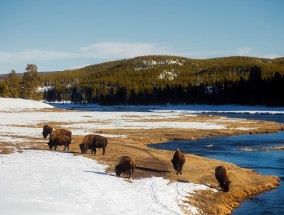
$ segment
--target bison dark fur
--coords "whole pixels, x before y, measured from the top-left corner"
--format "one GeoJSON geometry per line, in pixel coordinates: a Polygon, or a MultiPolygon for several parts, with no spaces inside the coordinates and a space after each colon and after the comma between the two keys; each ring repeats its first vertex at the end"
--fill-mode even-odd
{"type": "Polygon", "coordinates": [[[79,145],[80,147],[81,153],[88,153],[86,152],[90,149],[92,154],[93,153],[96,154],[96,148],[102,148],[103,150],[103,155],[105,154],[105,150],[108,142],[107,139],[108,138],[102,137],[104,136],[89,134],[91,135],[86,135],[83,140],[83,142],[79,145]]]}
{"type": "Polygon", "coordinates": [[[176,175],[181,174],[182,176],[182,169],[185,162],[185,157],[183,153],[177,148],[173,156],[173,159],[171,161],[176,172],[176,175]]]}
{"type": "Polygon", "coordinates": [[[229,179],[229,173],[226,167],[222,166],[217,166],[215,169],[215,177],[219,183],[220,186],[223,191],[224,192],[228,192],[229,190],[229,186],[231,182],[229,179]]]}
{"type": "Polygon", "coordinates": [[[54,150],[58,149],[57,148],[57,146],[64,146],[63,152],[67,148],[69,152],[69,144],[71,143],[71,139],[70,137],[66,135],[56,134],[52,133],[50,136],[50,138],[48,144],[51,151],[54,146],[54,150]]]}
{"type": "Polygon", "coordinates": [[[132,175],[132,179],[134,175],[134,170],[136,167],[136,163],[135,159],[132,158],[128,156],[123,156],[119,159],[119,163],[115,166],[115,171],[117,176],[120,176],[123,172],[126,176],[127,174],[129,179],[132,175]]]}
{"type": "Polygon", "coordinates": [[[46,139],[48,135],[52,133],[53,128],[52,127],[48,125],[44,125],[43,128],[43,132],[42,133],[44,138],[46,139]]]}
{"type": "Polygon", "coordinates": [[[64,129],[54,129],[50,126],[48,125],[44,125],[43,127],[43,131],[42,133],[44,138],[47,138],[47,136],[53,134],[51,133],[65,135],[70,137],[70,141],[71,140],[72,132],[68,130],[64,129]]]}

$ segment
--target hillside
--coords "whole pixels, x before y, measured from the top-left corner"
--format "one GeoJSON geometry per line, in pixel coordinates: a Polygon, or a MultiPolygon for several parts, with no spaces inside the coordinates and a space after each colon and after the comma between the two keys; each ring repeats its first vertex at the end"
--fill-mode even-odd
{"type": "Polygon", "coordinates": [[[75,103],[98,103],[103,105],[126,104],[141,104],[145,105],[152,104],[165,104],[169,103],[176,104],[206,103],[207,104],[233,104],[256,105],[283,106],[284,102],[279,92],[283,92],[284,80],[284,58],[271,59],[239,56],[207,59],[192,59],[175,56],[142,56],[133,58],[114,61],[93,65],[78,69],[44,73],[40,73],[40,76],[42,85],[43,99],[49,101],[55,101],[70,100],[75,103]]]}
{"type": "Polygon", "coordinates": [[[284,75],[284,58],[269,59],[249,57],[230,57],[206,59],[192,59],[175,56],[142,56],[129,59],[108,62],[89,66],[74,70],[59,71],[42,75],[43,81],[53,81],[59,78],[61,81],[94,82],[98,82],[102,81],[115,82],[119,81],[119,84],[126,85],[130,78],[133,85],[136,82],[144,85],[144,82],[158,82],[161,84],[177,84],[188,85],[188,83],[196,84],[197,83],[213,83],[217,81],[228,80],[238,80],[242,77],[247,79],[252,68],[256,66],[261,68],[263,78],[271,77],[277,72],[284,75]]]}

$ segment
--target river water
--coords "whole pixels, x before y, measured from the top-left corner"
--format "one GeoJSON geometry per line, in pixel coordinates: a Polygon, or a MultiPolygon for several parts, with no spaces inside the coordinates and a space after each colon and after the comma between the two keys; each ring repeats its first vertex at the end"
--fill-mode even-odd
{"type": "MultiPolygon", "coordinates": [[[[234,210],[232,214],[237,215],[249,214],[254,215],[262,215],[269,214],[276,215],[284,214],[284,186],[283,182],[284,178],[284,151],[278,150],[272,150],[278,146],[284,146],[284,130],[278,133],[245,135],[235,136],[211,138],[189,141],[173,141],[150,146],[154,148],[173,150],[178,147],[186,153],[194,154],[206,157],[230,162],[242,167],[252,169],[262,174],[271,175],[275,175],[281,179],[280,185],[277,189],[263,193],[243,202],[240,207],[234,210]]],[[[229,117],[246,118],[252,119],[272,121],[284,123],[284,115],[266,114],[221,114],[229,117]]]]}

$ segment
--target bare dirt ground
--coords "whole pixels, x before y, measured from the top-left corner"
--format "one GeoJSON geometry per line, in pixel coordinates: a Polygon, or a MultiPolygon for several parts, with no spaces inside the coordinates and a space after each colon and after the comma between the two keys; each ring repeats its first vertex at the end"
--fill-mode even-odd
{"type": "MultiPolygon", "coordinates": [[[[218,192],[208,191],[201,191],[188,198],[188,202],[201,209],[203,214],[230,214],[234,208],[238,206],[244,199],[249,198],[262,192],[276,188],[279,185],[280,179],[274,176],[265,176],[248,169],[241,168],[233,164],[211,159],[209,159],[191,154],[186,154],[186,161],[183,170],[183,174],[178,176],[175,173],[171,163],[171,159],[174,152],[170,151],[153,149],[146,146],[151,143],[153,144],[175,139],[193,139],[227,135],[235,135],[249,133],[257,133],[276,132],[283,129],[283,125],[271,122],[257,121],[249,121],[244,124],[235,121],[231,121],[229,127],[232,129],[214,130],[184,129],[142,129],[100,130],[101,135],[108,134],[126,135],[128,138],[108,138],[108,145],[106,149],[106,154],[102,156],[102,150],[98,149],[96,155],[87,154],[81,155],[79,146],[84,136],[73,136],[70,148],[70,153],[79,156],[84,156],[98,161],[109,166],[107,172],[114,172],[114,168],[120,156],[127,155],[134,157],[137,162],[137,167],[134,174],[134,178],[141,178],[154,176],[163,177],[172,181],[189,182],[208,185],[206,186],[218,189],[218,192]],[[219,165],[225,165],[229,170],[232,183],[228,193],[223,193],[218,186],[217,182],[214,175],[214,168],[219,165]],[[257,129],[251,130],[237,130],[236,127],[254,127],[257,129]]],[[[217,116],[198,116],[193,118],[188,117],[184,117],[176,119],[161,119],[170,123],[173,121],[191,121],[193,120],[203,122],[217,116]]],[[[32,144],[32,149],[49,150],[47,144],[39,143],[32,144]]],[[[15,150],[5,146],[8,144],[0,143],[0,150],[2,147],[2,153],[9,153],[15,150]]],[[[17,144],[16,148],[19,150],[27,145],[31,146],[31,142],[17,144]]],[[[56,124],[56,128],[60,128],[60,124],[56,124]]],[[[63,150],[60,146],[58,150],[63,150]]],[[[36,125],[40,127],[43,125],[36,125]]]]}

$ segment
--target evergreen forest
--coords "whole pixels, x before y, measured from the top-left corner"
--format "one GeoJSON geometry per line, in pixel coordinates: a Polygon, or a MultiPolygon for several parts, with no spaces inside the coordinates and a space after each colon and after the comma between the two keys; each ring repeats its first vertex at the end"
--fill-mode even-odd
{"type": "Polygon", "coordinates": [[[61,101],[70,101],[74,103],[94,103],[102,105],[145,105],[186,104],[227,104],[250,105],[277,106],[284,106],[284,58],[271,59],[250,57],[229,57],[206,59],[193,59],[175,56],[154,56],[144,56],[92,65],[80,69],[50,72],[46,73],[38,72],[36,66],[28,63],[25,74],[18,74],[13,70],[7,75],[0,78],[0,96],[7,97],[15,97],[28,98],[44,100],[48,102],[61,101]]]}

